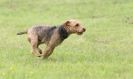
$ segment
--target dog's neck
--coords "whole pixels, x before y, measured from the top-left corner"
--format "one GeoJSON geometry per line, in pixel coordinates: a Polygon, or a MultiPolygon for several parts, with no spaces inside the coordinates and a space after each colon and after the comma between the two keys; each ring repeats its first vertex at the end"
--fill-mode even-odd
{"type": "Polygon", "coordinates": [[[59,33],[61,40],[62,41],[68,37],[70,35],[64,27],[62,24],[61,27],[60,25],[58,32],[59,30],[59,33]]]}

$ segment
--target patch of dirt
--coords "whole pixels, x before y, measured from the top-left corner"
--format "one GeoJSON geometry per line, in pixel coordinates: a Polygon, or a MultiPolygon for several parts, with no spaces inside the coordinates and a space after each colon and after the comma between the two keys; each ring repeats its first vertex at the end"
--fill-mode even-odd
{"type": "Polygon", "coordinates": [[[89,18],[95,19],[99,18],[103,18],[105,16],[96,16],[94,15],[89,18]]]}
{"type": "Polygon", "coordinates": [[[129,24],[133,24],[133,17],[126,17],[126,18],[125,22],[129,24]]]}

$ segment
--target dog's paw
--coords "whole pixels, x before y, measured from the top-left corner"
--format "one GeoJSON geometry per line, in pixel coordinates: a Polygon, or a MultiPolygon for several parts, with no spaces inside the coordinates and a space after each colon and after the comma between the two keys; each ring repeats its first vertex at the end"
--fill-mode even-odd
{"type": "Polygon", "coordinates": [[[42,50],[40,49],[38,49],[38,51],[41,55],[42,54],[42,50]]]}

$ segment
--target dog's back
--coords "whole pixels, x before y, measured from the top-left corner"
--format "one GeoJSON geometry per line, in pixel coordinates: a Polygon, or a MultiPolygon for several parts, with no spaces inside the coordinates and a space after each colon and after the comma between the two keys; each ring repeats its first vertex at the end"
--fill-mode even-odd
{"type": "Polygon", "coordinates": [[[37,35],[38,39],[39,42],[43,43],[50,40],[51,37],[53,33],[54,29],[56,29],[55,25],[54,27],[44,26],[34,26],[36,27],[32,27],[32,28],[28,30],[28,34],[30,34],[30,35],[35,33],[37,35]]]}

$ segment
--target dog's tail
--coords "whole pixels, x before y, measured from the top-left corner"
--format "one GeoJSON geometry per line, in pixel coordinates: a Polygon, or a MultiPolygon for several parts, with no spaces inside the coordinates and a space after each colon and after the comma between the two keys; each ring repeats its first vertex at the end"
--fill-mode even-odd
{"type": "Polygon", "coordinates": [[[25,31],[17,33],[17,35],[27,34],[27,31],[25,31]]]}

